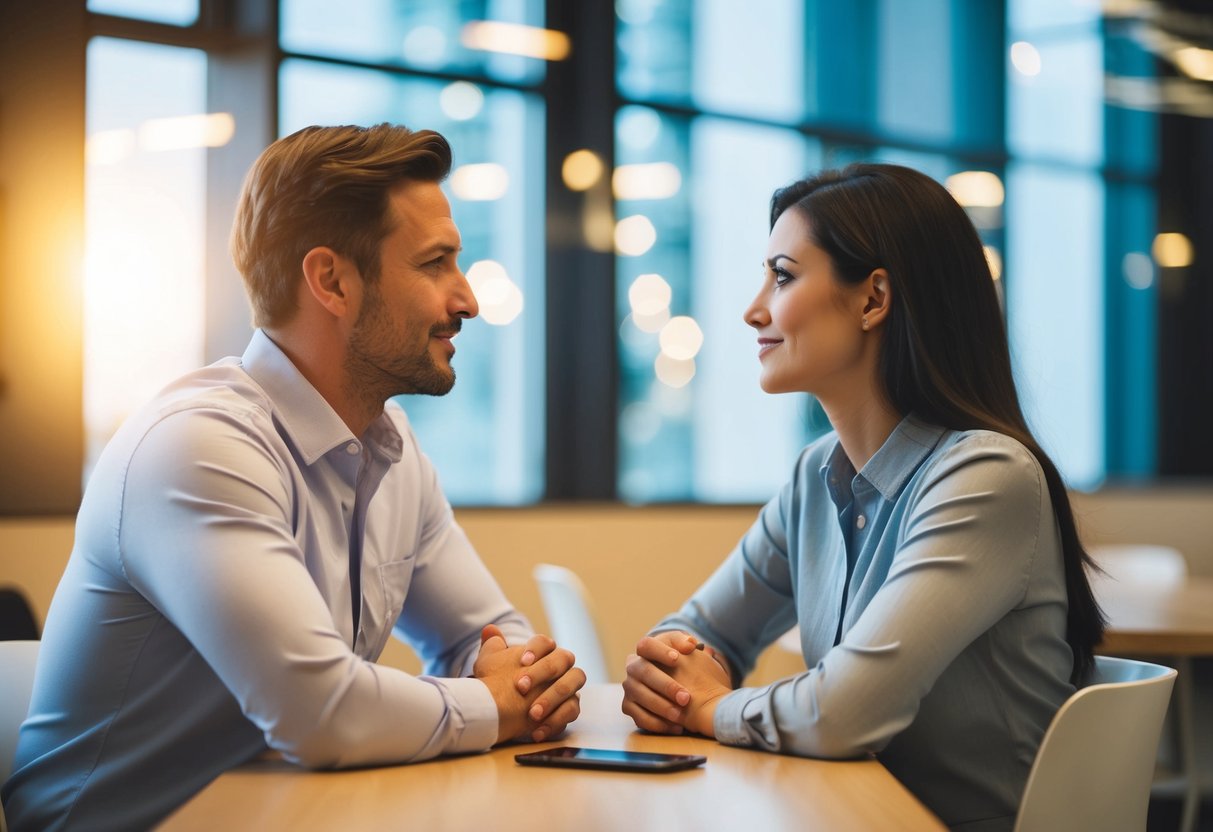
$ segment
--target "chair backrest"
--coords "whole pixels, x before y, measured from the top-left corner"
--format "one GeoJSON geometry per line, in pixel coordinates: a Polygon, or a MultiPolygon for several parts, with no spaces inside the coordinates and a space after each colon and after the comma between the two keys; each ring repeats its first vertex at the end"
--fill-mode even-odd
{"type": "Polygon", "coordinates": [[[551,631],[550,635],[562,646],[572,650],[577,659],[577,664],[586,674],[588,684],[611,682],[601,638],[589,593],[581,579],[569,569],[551,564],[537,564],[533,571],[551,631]]]}
{"type": "Polygon", "coordinates": [[[14,587],[0,587],[0,640],[37,640],[39,636],[37,624],[27,598],[22,591],[14,587]]]}
{"type": "Polygon", "coordinates": [[[1057,712],[1040,746],[1021,801],[1015,831],[1064,830],[1071,832],[1140,832],[1145,829],[1150,789],[1163,722],[1177,672],[1170,668],[1139,661],[1097,655],[1093,681],[1070,697],[1057,712]]]}

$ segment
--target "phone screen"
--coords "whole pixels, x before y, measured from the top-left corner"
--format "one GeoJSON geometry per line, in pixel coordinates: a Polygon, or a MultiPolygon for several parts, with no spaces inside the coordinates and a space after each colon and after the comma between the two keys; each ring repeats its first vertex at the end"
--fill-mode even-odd
{"type": "Polygon", "coordinates": [[[663,772],[683,770],[705,764],[706,757],[699,755],[687,755],[586,748],[565,746],[514,756],[518,764],[648,772],[663,772]]]}

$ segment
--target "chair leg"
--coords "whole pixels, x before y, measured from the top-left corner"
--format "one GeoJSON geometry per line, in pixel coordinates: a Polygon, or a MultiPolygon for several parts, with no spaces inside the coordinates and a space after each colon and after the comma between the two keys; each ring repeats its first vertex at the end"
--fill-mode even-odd
{"type": "Polygon", "coordinates": [[[1192,662],[1189,656],[1179,656],[1177,660],[1178,676],[1175,687],[1175,701],[1177,713],[1179,753],[1184,777],[1184,798],[1180,827],[1181,832],[1195,832],[1201,796],[1196,750],[1196,730],[1193,707],[1193,695],[1192,662]]]}

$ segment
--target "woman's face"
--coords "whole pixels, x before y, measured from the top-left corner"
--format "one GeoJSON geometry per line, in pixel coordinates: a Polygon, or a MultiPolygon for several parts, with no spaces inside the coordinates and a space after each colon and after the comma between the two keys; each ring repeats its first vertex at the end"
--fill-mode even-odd
{"type": "Polygon", "coordinates": [[[863,286],[852,288],[836,280],[833,265],[827,253],[812,242],[809,223],[797,209],[786,209],[776,222],[769,237],[762,287],[744,315],[745,321],[756,330],[761,366],[760,385],[768,393],[803,391],[823,397],[856,383],[866,357],[870,361],[870,350],[865,350],[865,338],[871,336],[862,327],[867,293],[863,286]]]}

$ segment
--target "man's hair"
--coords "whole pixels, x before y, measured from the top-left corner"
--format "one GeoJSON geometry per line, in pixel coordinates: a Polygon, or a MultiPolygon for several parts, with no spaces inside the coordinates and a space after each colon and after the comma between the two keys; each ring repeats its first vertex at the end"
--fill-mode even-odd
{"type": "Polygon", "coordinates": [[[254,163],[243,185],[231,237],[232,257],[247,286],[256,326],[274,326],[290,321],[297,309],[297,292],[303,258],[312,247],[325,246],[352,260],[366,281],[373,283],[379,277],[379,248],[394,224],[389,212],[391,188],[405,181],[443,181],[451,167],[451,150],[444,136],[429,130],[413,131],[403,126],[384,123],[372,127],[342,126],[305,128],[271,144],[254,163]]]}

